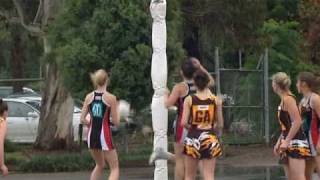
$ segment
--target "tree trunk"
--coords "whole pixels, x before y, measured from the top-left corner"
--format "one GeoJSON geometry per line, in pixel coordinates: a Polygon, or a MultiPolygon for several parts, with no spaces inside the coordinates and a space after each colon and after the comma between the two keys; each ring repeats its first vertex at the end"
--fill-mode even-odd
{"type": "Polygon", "coordinates": [[[35,148],[45,150],[67,149],[71,149],[74,145],[73,136],[73,131],[72,124],[74,104],[73,100],[70,94],[63,86],[61,77],[59,73],[58,65],[56,63],[52,63],[48,65],[48,70],[45,82],[45,85],[43,93],[42,100],[41,112],[38,129],[38,134],[35,145],[35,148]]]}
{"type": "MultiPolygon", "coordinates": [[[[42,100],[41,111],[38,129],[38,133],[37,138],[35,144],[35,148],[45,150],[70,149],[74,146],[72,122],[73,118],[74,102],[68,90],[63,86],[63,81],[59,69],[58,65],[54,59],[49,61],[51,62],[44,65],[47,67],[45,79],[45,83],[42,96],[42,100]]],[[[46,29],[48,25],[53,21],[62,4],[62,0],[43,0],[43,15],[41,19],[42,29],[46,29]]],[[[46,36],[46,33],[41,37],[43,38],[44,56],[47,57],[51,52],[51,45],[46,36]]]]}
{"type": "MultiPolygon", "coordinates": [[[[22,46],[21,32],[19,30],[15,29],[16,32],[13,33],[13,44],[11,52],[11,59],[10,63],[12,75],[13,78],[15,79],[19,78],[23,78],[24,72],[24,68],[23,68],[25,60],[23,47],[22,46]]],[[[14,82],[13,85],[13,92],[15,93],[24,91],[22,90],[23,86],[23,83],[19,82],[14,82]]]]}

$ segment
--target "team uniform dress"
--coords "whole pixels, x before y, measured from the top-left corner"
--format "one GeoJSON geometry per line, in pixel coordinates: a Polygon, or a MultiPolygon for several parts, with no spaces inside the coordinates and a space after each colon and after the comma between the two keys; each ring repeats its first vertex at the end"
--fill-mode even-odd
{"type": "Polygon", "coordinates": [[[103,93],[94,92],[94,97],[93,101],[89,104],[89,111],[91,119],[90,122],[89,126],[88,139],[87,137],[88,145],[89,149],[96,149],[105,151],[109,151],[114,149],[113,143],[112,140],[112,136],[110,126],[111,126],[110,117],[111,108],[110,107],[103,99],[103,93]]]}
{"type": "MultiPolygon", "coordinates": [[[[308,141],[306,136],[304,133],[302,128],[298,130],[298,131],[292,140],[290,141],[288,149],[284,152],[280,153],[280,164],[284,164],[288,162],[288,157],[300,159],[304,159],[310,157],[311,155],[308,141]]],[[[281,141],[285,140],[289,132],[292,125],[292,121],[288,112],[284,110],[284,107],[283,102],[278,108],[278,120],[280,124],[281,130],[281,141]]]]}
{"type": "Polygon", "coordinates": [[[310,104],[311,100],[311,96],[307,101],[306,105],[302,103],[301,106],[301,114],[303,121],[303,128],[308,140],[312,156],[317,156],[316,146],[319,138],[319,131],[320,125],[319,120],[320,122],[320,117],[318,117],[316,111],[312,108],[310,104]]]}
{"type": "Polygon", "coordinates": [[[196,89],[193,83],[191,82],[186,82],[186,84],[188,88],[187,95],[179,98],[176,103],[177,108],[177,117],[175,121],[174,126],[175,142],[183,144],[185,138],[187,133],[187,131],[181,124],[182,117],[183,111],[184,101],[186,97],[190,95],[195,93],[196,91],[196,89]]]}
{"type": "Polygon", "coordinates": [[[192,157],[196,159],[209,159],[217,157],[222,155],[222,149],[219,140],[216,135],[213,128],[216,120],[215,118],[216,108],[216,98],[217,97],[213,96],[205,100],[201,100],[195,95],[191,95],[192,100],[191,111],[190,115],[191,115],[190,121],[189,123],[191,127],[188,131],[187,138],[186,136],[185,141],[184,154],[192,157]]]}

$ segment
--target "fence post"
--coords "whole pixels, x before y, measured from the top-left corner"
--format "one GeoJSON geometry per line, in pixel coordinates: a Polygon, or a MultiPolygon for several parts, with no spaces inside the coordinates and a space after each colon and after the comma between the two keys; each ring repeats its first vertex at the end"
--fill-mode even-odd
{"type": "Polygon", "coordinates": [[[215,49],[215,70],[216,78],[215,76],[216,87],[216,91],[217,95],[220,95],[221,93],[220,78],[220,66],[219,53],[219,49],[217,46],[215,49]]]}
{"type": "Polygon", "coordinates": [[[268,50],[266,47],[264,57],[264,70],[263,68],[264,76],[264,111],[265,129],[265,139],[267,146],[270,142],[270,127],[269,110],[269,70],[268,63],[269,59],[268,54],[268,50]]]}

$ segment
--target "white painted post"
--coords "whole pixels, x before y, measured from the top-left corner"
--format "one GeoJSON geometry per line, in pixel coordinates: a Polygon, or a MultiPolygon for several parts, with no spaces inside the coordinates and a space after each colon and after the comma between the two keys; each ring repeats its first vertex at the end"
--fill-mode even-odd
{"type": "MultiPolygon", "coordinates": [[[[152,120],[154,135],[154,149],[160,147],[167,151],[168,147],[167,133],[168,119],[168,111],[164,104],[164,95],[167,85],[167,66],[166,43],[167,39],[166,24],[165,17],[166,19],[166,0],[152,0],[150,5],[151,15],[153,19],[152,32],[152,42],[153,52],[152,59],[151,76],[153,85],[154,93],[151,106],[152,112],[152,120]]],[[[163,160],[157,160],[155,163],[154,180],[168,180],[168,176],[167,161],[163,160]]]]}

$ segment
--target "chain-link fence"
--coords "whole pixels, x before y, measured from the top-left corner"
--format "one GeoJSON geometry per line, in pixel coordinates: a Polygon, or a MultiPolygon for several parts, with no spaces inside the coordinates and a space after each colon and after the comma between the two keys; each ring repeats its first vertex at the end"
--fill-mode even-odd
{"type": "Polygon", "coordinates": [[[255,69],[247,69],[242,66],[242,59],[240,54],[238,61],[239,66],[230,68],[220,54],[218,48],[216,50],[214,63],[215,71],[211,74],[214,74],[216,81],[216,88],[215,90],[217,94],[221,94],[224,100],[224,120],[225,122],[223,139],[226,144],[242,144],[265,143],[269,143],[270,139],[269,116],[269,106],[268,61],[268,51],[267,51],[257,59],[258,64],[255,69]]]}

